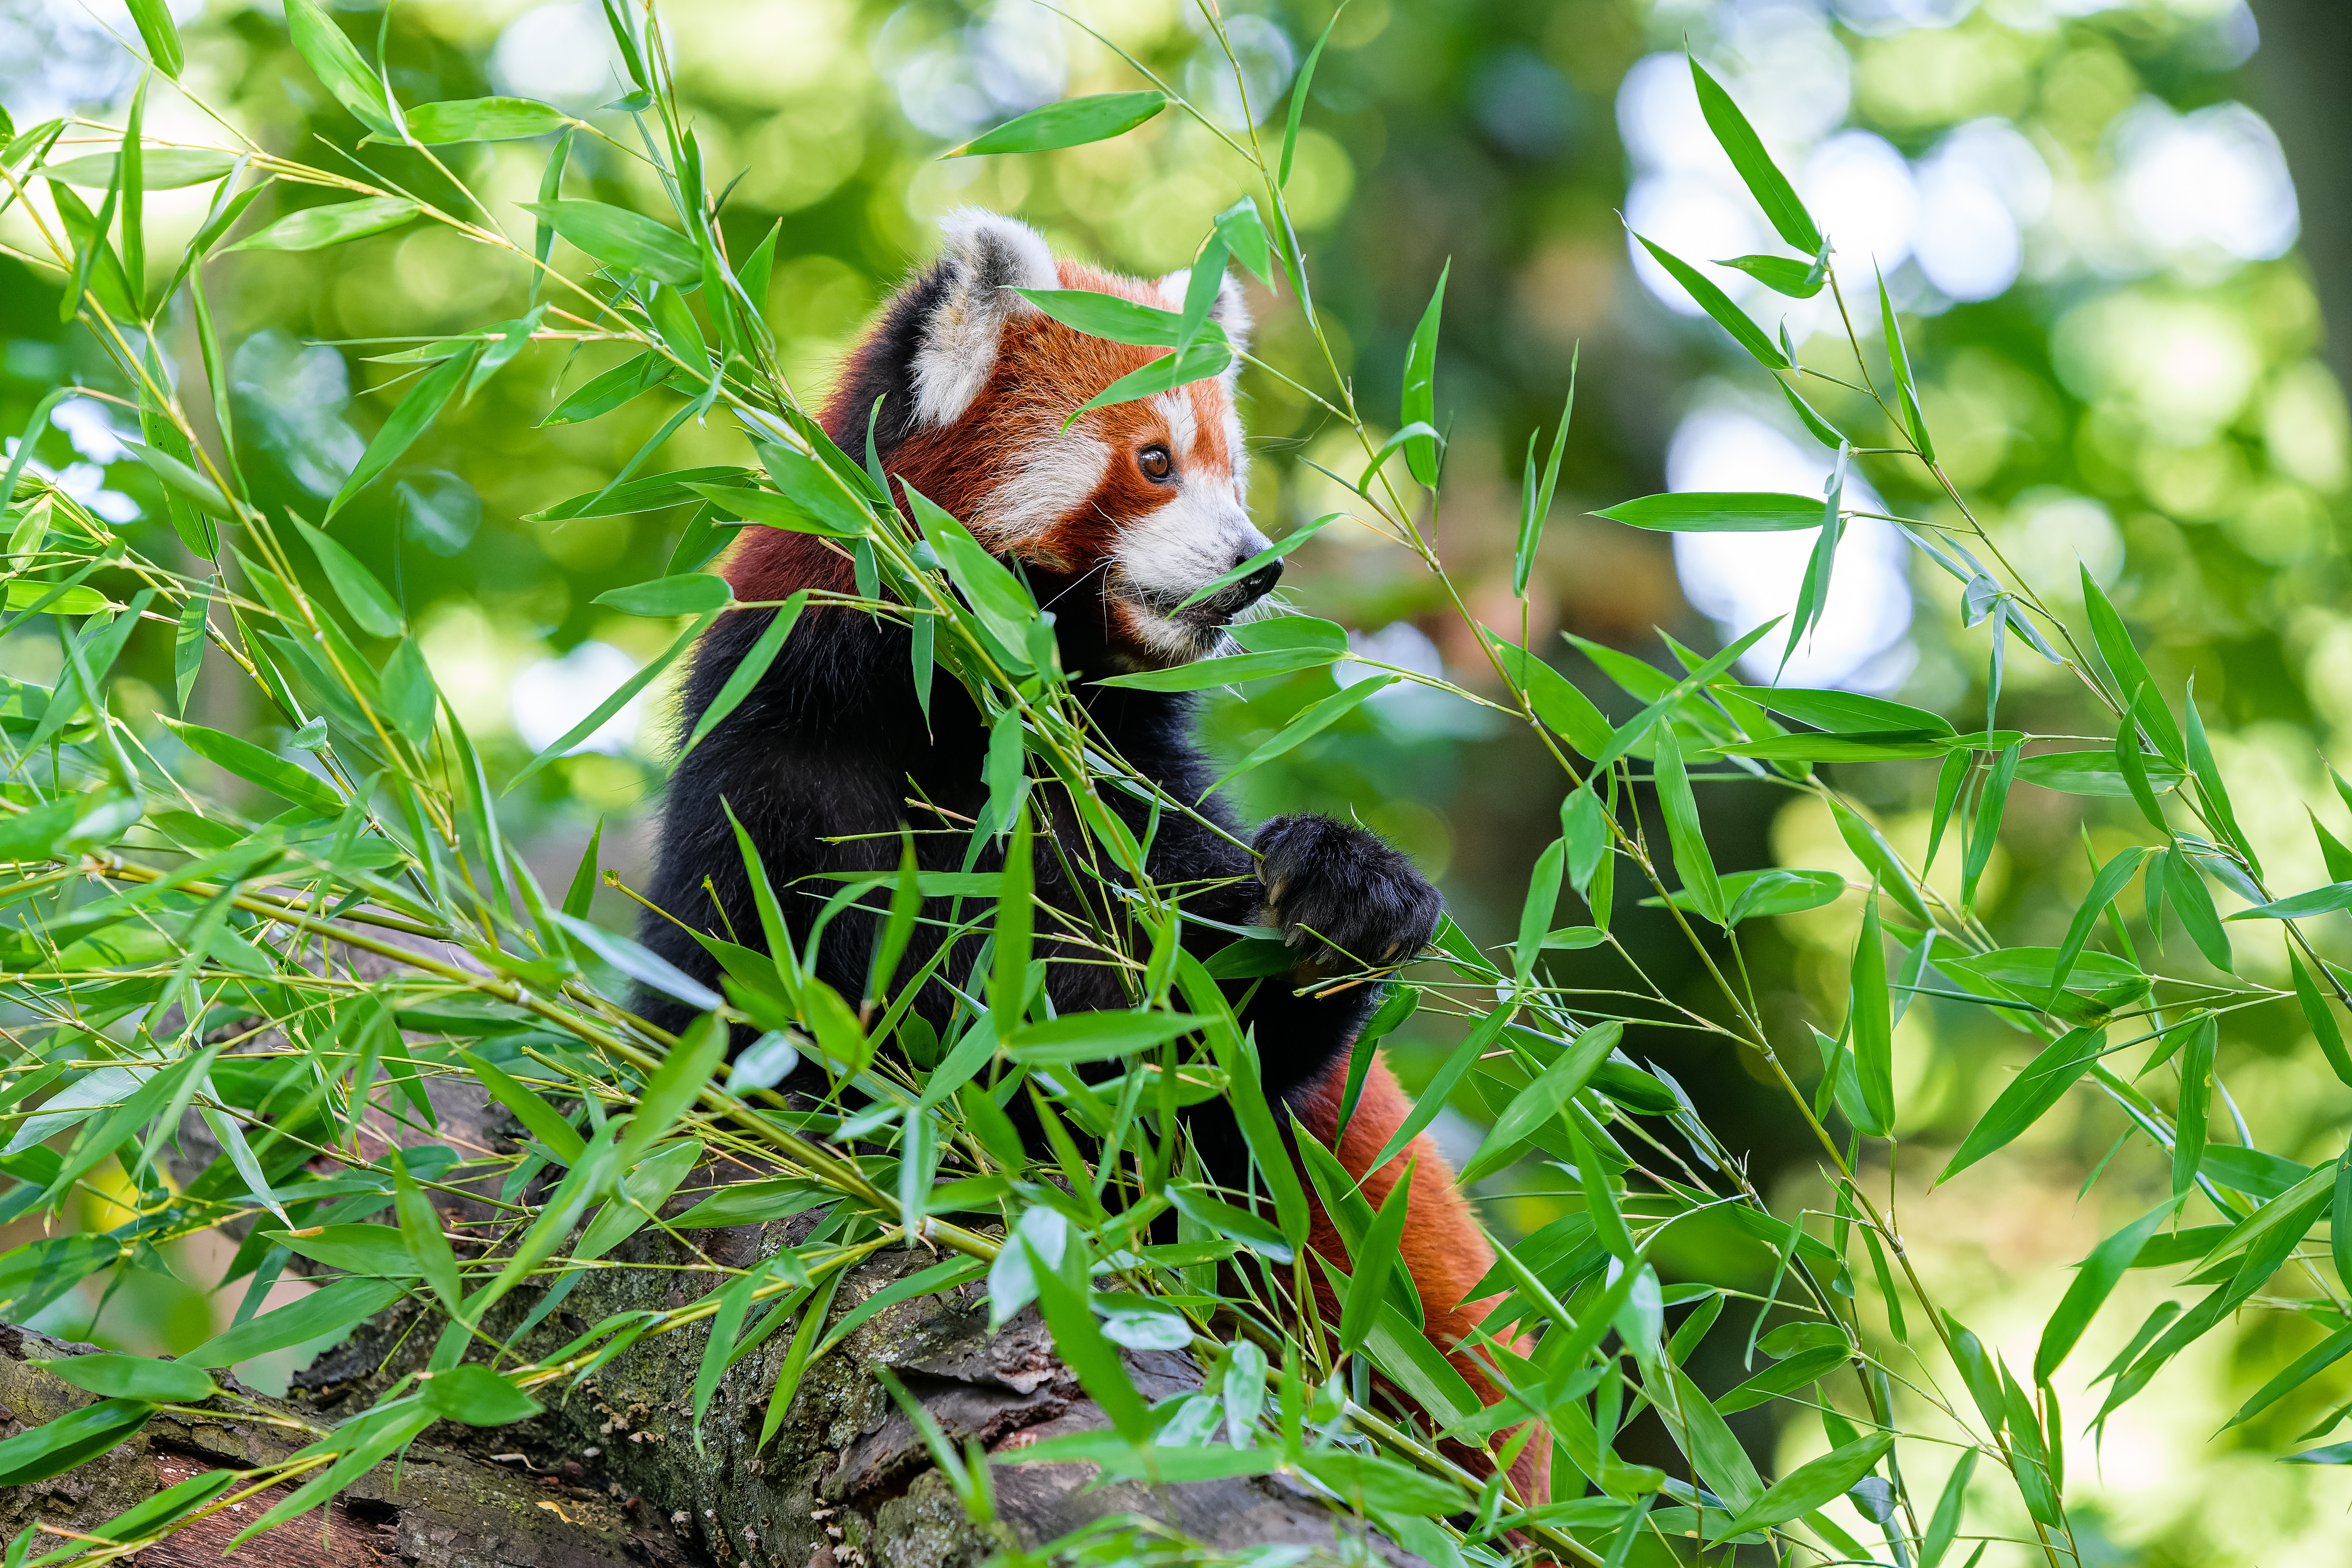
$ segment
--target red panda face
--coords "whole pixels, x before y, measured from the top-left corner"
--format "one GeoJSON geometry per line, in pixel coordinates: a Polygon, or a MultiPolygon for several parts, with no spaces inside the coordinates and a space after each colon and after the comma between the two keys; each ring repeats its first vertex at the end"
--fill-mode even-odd
{"type": "MultiPolygon", "coordinates": [[[[1194,606],[1178,608],[1201,588],[1268,546],[1245,512],[1246,455],[1234,401],[1234,373],[1063,420],[1110,384],[1168,352],[1095,339],[1051,319],[1013,289],[1093,289],[1172,310],[1181,308],[1186,275],[1148,282],[1054,258],[1034,230],[999,216],[967,209],[946,220],[947,254],[894,299],[856,357],[824,422],[849,451],[862,452],[869,410],[882,398],[874,430],[885,469],[959,516],[991,550],[1023,563],[1042,604],[1119,668],[1160,668],[1200,658],[1218,646],[1224,626],[1271,589],[1281,569],[1273,564],[1194,606]]],[[[1228,279],[1212,317],[1239,346],[1249,326],[1237,287],[1228,279]]]]}

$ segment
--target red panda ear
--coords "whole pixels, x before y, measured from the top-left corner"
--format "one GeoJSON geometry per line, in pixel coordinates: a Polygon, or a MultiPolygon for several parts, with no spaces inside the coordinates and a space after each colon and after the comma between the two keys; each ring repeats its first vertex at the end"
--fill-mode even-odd
{"type": "Polygon", "coordinates": [[[1013,315],[1036,309],[1012,290],[1017,288],[1049,289],[1058,287],[1056,267],[1044,238],[1026,225],[994,213],[969,206],[951,213],[940,222],[947,248],[921,292],[925,309],[909,367],[915,422],[935,427],[952,424],[970,408],[993,372],[1004,325],[1013,315]]]}
{"type": "MultiPolygon", "coordinates": [[[[1228,268],[1221,279],[1217,297],[1210,310],[1210,319],[1219,324],[1238,351],[1247,351],[1253,322],[1239,279],[1228,268]]],[[[1159,290],[1166,309],[1181,310],[1189,285],[1190,268],[1169,273],[1159,280],[1159,290]]]]}

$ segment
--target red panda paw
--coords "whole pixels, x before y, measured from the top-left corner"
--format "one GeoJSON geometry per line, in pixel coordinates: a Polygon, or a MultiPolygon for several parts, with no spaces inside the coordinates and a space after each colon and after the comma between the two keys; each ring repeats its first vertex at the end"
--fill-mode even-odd
{"type": "Polygon", "coordinates": [[[1348,973],[1404,963],[1428,945],[1443,910],[1442,898],[1407,857],[1370,832],[1322,816],[1301,815],[1273,817],[1260,828],[1254,847],[1262,858],[1259,874],[1268,910],[1302,963],[1320,974],[1348,973]]]}

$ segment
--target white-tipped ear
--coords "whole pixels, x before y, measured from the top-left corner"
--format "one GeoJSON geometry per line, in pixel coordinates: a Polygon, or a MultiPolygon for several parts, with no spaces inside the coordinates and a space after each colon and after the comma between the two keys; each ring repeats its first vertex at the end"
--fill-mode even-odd
{"type": "Polygon", "coordinates": [[[917,422],[934,427],[951,424],[969,409],[992,374],[1005,322],[1015,313],[1035,310],[1013,289],[1054,289],[1058,282],[1055,261],[1043,237],[1024,223],[983,209],[966,207],[952,212],[940,221],[947,247],[934,273],[937,293],[929,307],[912,366],[917,422]]]}
{"type": "MultiPolygon", "coordinates": [[[[1240,282],[1229,268],[1221,278],[1217,298],[1210,311],[1210,319],[1219,324],[1237,351],[1247,351],[1253,322],[1240,282]]],[[[1189,287],[1191,272],[1189,268],[1166,274],[1158,282],[1158,291],[1166,309],[1181,311],[1189,287]]]]}

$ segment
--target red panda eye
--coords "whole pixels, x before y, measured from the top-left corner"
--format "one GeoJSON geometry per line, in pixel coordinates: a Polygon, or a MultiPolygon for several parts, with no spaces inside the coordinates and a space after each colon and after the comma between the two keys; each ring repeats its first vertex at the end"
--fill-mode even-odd
{"type": "Polygon", "coordinates": [[[1155,443],[1143,448],[1138,458],[1139,466],[1146,478],[1155,482],[1164,482],[1173,475],[1172,457],[1166,447],[1155,443]]]}

